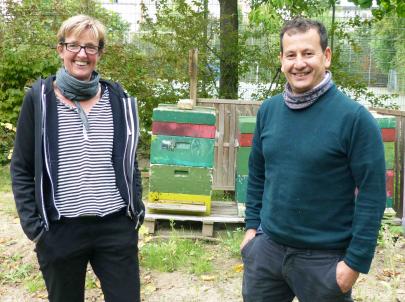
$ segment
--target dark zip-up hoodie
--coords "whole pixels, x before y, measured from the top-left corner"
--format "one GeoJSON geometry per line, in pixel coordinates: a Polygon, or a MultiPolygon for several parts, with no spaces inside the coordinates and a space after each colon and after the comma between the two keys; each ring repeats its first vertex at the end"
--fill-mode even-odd
{"type": "MultiPolygon", "coordinates": [[[[55,205],[55,191],[57,187],[58,171],[58,121],[56,97],[53,88],[54,75],[44,80],[38,80],[27,93],[23,102],[17,126],[17,131],[11,165],[12,186],[17,209],[22,227],[29,240],[37,241],[44,231],[49,229],[49,221],[60,220],[60,215],[55,205]]],[[[113,118],[114,128],[114,139],[112,157],[113,166],[115,171],[116,183],[120,193],[127,206],[127,213],[139,226],[143,221],[145,209],[142,200],[142,192],[141,179],[135,154],[139,136],[139,125],[137,108],[135,99],[129,98],[118,84],[102,80],[100,82],[103,90],[108,87],[113,118]]]]}

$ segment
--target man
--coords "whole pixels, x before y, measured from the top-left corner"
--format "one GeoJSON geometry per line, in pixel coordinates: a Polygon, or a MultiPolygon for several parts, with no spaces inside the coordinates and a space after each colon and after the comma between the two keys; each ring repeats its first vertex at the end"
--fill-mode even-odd
{"type": "Polygon", "coordinates": [[[291,301],[296,297],[302,302],[317,302],[352,301],[351,289],[360,273],[368,273],[373,256],[379,229],[385,205],[385,165],[383,143],[377,123],[365,108],[339,91],[332,81],[329,69],[331,62],[331,50],[327,45],[327,33],[323,24],[312,20],[297,18],[286,23],[280,34],[281,53],[280,60],[287,82],[284,93],[264,102],[258,112],[256,127],[249,163],[249,173],[246,208],[246,232],[241,248],[245,269],[243,281],[243,301],[263,301],[276,302],[291,301]]]}
{"type": "Polygon", "coordinates": [[[59,29],[57,51],[62,63],[56,75],[37,81],[25,96],[19,118],[11,167],[12,185],[16,204],[22,227],[28,238],[35,242],[38,261],[47,289],[50,302],[83,302],[85,295],[85,277],[89,262],[100,281],[105,302],[140,302],[140,287],[138,253],[138,229],[143,220],[144,212],[140,174],[135,156],[139,133],[137,110],[135,99],[127,97],[119,84],[103,80],[95,69],[102,55],[105,44],[105,26],[93,17],[78,15],[66,20],[59,29]]]}

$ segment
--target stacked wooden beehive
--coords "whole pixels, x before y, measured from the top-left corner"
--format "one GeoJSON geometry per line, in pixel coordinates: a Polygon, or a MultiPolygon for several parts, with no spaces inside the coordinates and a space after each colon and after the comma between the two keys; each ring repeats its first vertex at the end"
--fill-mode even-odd
{"type": "Polygon", "coordinates": [[[395,151],[396,129],[396,119],[394,116],[382,115],[374,113],[372,114],[376,119],[380,128],[384,143],[385,154],[386,168],[386,185],[387,195],[386,208],[392,208],[393,204],[394,182],[394,173],[395,151]]]}
{"type": "Polygon", "coordinates": [[[251,150],[253,135],[255,128],[256,120],[256,116],[240,116],[238,123],[239,126],[238,139],[239,148],[237,149],[236,164],[235,194],[236,201],[238,202],[238,212],[239,216],[244,216],[244,212],[246,199],[246,194],[248,174],[248,167],[249,157],[251,150]]]}
{"type": "Polygon", "coordinates": [[[150,157],[151,169],[148,201],[148,209],[163,212],[185,212],[209,214],[211,210],[211,201],[214,155],[215,135],[216,131],[215,124],[216,117],[214,108],[195,107],[191,110],[180,109],[173,105],[161,105],[153,110],[152,136],[150,157]]]}

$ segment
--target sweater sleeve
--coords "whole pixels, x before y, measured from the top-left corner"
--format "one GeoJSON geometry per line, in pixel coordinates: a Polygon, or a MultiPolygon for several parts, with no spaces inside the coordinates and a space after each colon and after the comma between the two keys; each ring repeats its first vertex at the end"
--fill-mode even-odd
{"type": "Polygon", "coordinates": [[[35,136],[34,131],[35,127],[34,122],[34,107],[32,93],[31,89],[25,96],[21,109],[17,125],[17,130],[11,162],[10,169],[12,181],[12,187],[17,210],[22,228],[29,239],[36,241],[42,233],[43,229],[43,225],[35,201],[35,165],[34,154],[35,136]]]}
{"type": "Polygon", "coordinates": [[[257,229],[260,224],[260,213],[262,206],[262,198],[264,189],[265,177],[265,161],[262,153],[261,132],[261,112],[263,109],[263,104],[257,114],[255,133],[254,133],[251,152],[249,158],[249,171],[247,189],[247,194],[245,216],[246,229],[257,229]]]}
{"type": "Polygon", "coordinates": [[[357,112],[353,125],[348,150],[348,156],[350,167],[358,189],[352,225],[352,239],[347,249],[344,260],[346,264],[356,271],[363,273],[368,273],[375,250],[377,238],[386,202],[385,167],[384,148],[380,131],[376,121],[368,111],[362,106],[357,112]]]}

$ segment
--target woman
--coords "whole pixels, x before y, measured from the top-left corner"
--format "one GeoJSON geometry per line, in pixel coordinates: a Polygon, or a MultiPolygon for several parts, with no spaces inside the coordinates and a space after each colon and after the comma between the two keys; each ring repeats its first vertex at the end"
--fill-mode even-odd
{"type": "Polygon", "coordinates": [[[144,208],[141,198],[141,181],[135,154],[138,138],[138,121],[136,104],[133,98],[128,98],[119,85],[102,80],[95,70],[105,45],[105,27],[98,21],[86,15],[77,15],[66,20],[59,29],[57,51],[64,64],[54,76],[36,82],[24,98],[19,119],[11,167],[13,193],[22,227],[28,238],[35,242],[38,261],[46,284],[50,301],[69,302],[84,301],[84,289],[87,264],[90,263],[101,284],[106,301],[140,301],[140,286],[137,242],[139,225],[143,222],[144,208]]]}

